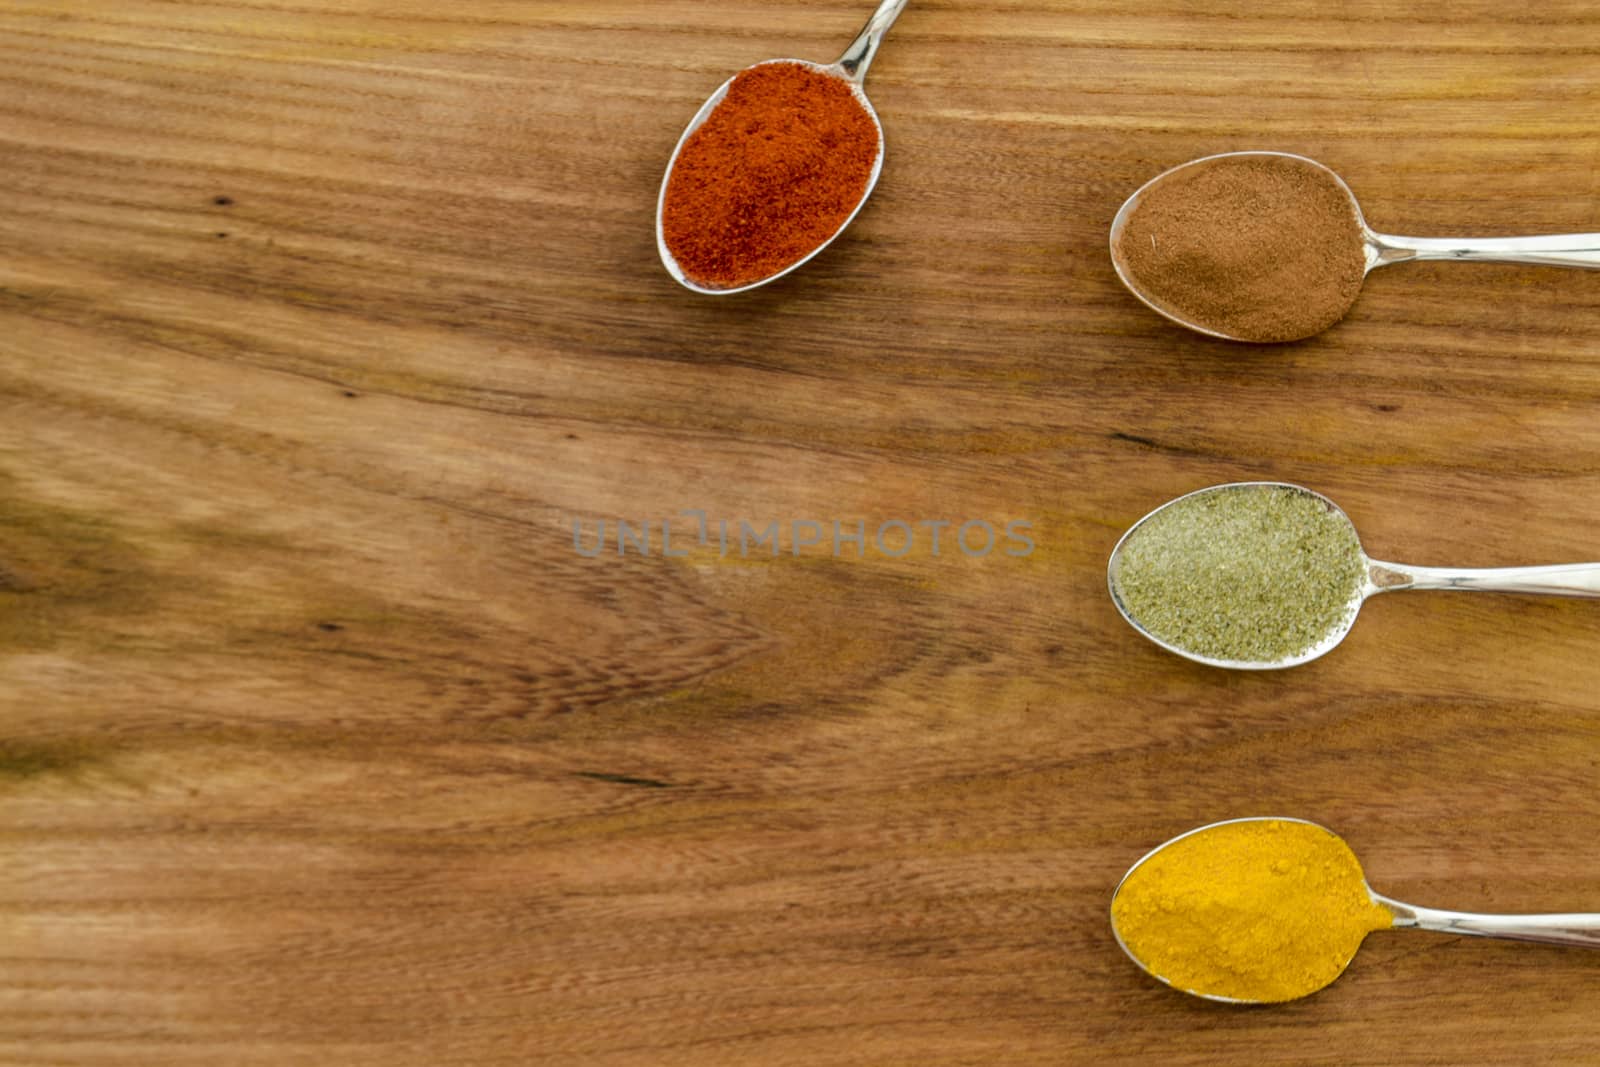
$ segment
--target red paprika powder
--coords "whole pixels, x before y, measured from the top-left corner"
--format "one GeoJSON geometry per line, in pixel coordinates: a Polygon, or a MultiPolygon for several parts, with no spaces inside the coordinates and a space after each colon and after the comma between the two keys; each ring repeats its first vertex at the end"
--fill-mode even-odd
{"type": "Polygon", "coordinates": [[[805,257],[835,234],[863,199],[879,153],[878,124],[845,80],[796,62],[759,64],[736,75],[724,99],[682,146],[669,178],[661,212],[665,245],[686,277],[705,288],[735,288],[766,278],[805,257]]]}

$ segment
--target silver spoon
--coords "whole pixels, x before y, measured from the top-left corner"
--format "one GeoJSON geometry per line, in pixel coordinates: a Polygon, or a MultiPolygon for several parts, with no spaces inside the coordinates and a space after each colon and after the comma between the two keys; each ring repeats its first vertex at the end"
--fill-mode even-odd
{"type": "MultiPolygon", "coordinates": [[[[1367,884],[1357,862],[1351,875],[1374,903],[1388,909],[1393,916],[1392,928],[1429,930],[1435,932],[1582,947],[1600,948],[1600,914],[1588,913],[1501,915],[1471,913],[1418,907],[1379,894],[1367,884]]],[[[1165,842],[1136,862],[1120,881],[1112,897],[1112,929],[1120,948],[1147,974],[1186,993],[1223,1003],[1252,1004],[1267,1002],[1233,997],[1178,987],[1130,948],[1117,921],[1117,897],[1141,866],[1178,842],[1225,827],[1254,822],[1281,822],[1307,825],[1328,834],[1342,849],[1349,847],[1329,829],[1307,820],[1277,817],[1259,817],[1221,821],[1194,829],[1165,842]]],[[[1305,989],[1299,995],[1308,995],[1333,982],[1353,958],[1367,934],[1354,935],[1341,955],[1342,965],[1320,985],[1305,989]]],[[[1223,943],[1227,930],[1206,931],[1223,943]]],[[[1234,870],[1225,875],[1248,877],[1248,873],[1234,870]]],[[[1193,936],[1193,926],[1188,926],[1187,936],[1193,936]]]]}
{"type": "Polygon", "coordinates": [[[1586,563],[1494,568],[1449,568],[1414,566],[1376,561],[1361,552],[1362,581],[1352,594],[1342,619],[1314,644],[1296,656],[1274,661],[1233,660],[1200,655],[1165,640],[1146,629],[1126,606],[1118,585],[1118,567],[1124,547],[1139,528],[1169,507],[1204,495],[1243,489],[1307,494],[1320,502],[1355,534],[1354,526],[1342,510],[1327,497],[1298,485],[1275,482],[1244,482],[1213,486],[1175,498],[1141,518],[1118,541],[1108,561],[1108,586],[1117,609],[1131,626],[1157,645],[1186,658],[1207,665],[1238,669],[1277,669],[1295,666],[1317,659],[1339,644],[1353,626],[1360,608],[1367,598],[1380,593],[1404,590],[1469,590],[1600,598],[1600,563],[1586,563]]]}
{"type": "Polygon", "coordinates": [[[860,200],[834,233],[805,256],[768,276],[737,287],[715,288],[700,285],[686,276],[668,247],[665,237],[663,218],[668,186],[679,155],[688,140],[724,99],[734,79],[728,79],[706,101],[690,122],[677,143],[667,167],[658,198],[655,230],[659,254],[670,275],[689,290],[709,295],[726,295],[747,291],[775,280],[801,267],[830,245],[852,222],[874,190],[881,173],[884,155],[884,141],[881,123],[863,88],[864,78],[882,39],[906,5],[907,0],[883,0],[838,61],[828,65],[795,59],[771,59],[752,66],[780,63],[800,65],[847,82],[855,96],[872,120],[877,132],[876,158],[860,200]]]}
{"type": "Polygon", "coordinates": [[[1152,178],[1127,198],[1113,219],[1110,238],[1112,262],[1120,280],[1131,293],[1162,317],[1203,334],[1227,340],[1249,341],[1190,320],[1160,304],[1143,291],[1128,268],[1121,251],[1121,236],[1131,213],[1143,195],[1178,172],[1222,159],[1245,157],[1281,157],[1306,163],[1325,173],[1345,192],[1361,230],[1365,257],[1365,274],[1389,264],[1425,260],[1448,260],[1521,263],[1595,269],[1600,269],[1600,233],[1493,238],[1422,238],[1391,235],[1374,231],[1366,222],[1354,194],[1335,172],[1314,160],[1290,153],[1262,151],[1220,153],[1183,163],[1152,178]]]}

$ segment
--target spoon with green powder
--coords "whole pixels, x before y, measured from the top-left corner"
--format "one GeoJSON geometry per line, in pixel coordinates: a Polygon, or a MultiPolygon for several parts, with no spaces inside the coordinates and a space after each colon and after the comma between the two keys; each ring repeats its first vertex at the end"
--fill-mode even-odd
{"type": "Polygon", "coordinates": [[[1319,658],[1341,642],[1368,596],[1398,590],[1472,590],[1600,598],[1600,563],[1471,569],[1412,566],[1375,561],[1365,555],[1352,522],[1330,499],[1303,487],[1277,482],[1245,482],[1209,487],[1169,501],[1135,523],[1115,545],[1108,564],[1108,586],[1117,609],[1136,630],[1165,649],[1206,665],[1239,669],[1275,669],[1295,666],[1319,658]]]}
{"type": "Polygon", "coordinates": [[[1220,154],[1191,161],[1156,176],[1132,194],[1117,212],[1111,227],[1111,258],[1119,278],[1134,295],[1162,316],[1198,332],[1229,340],[1266,343],[1291,341],[1317,334],[1342,319],[1355,301],[1366,275],[1378,267],[1409,261],[1446,259],[1600,268],[1600,233],[1494,238],[1416,238],[1383,234],[1370,229],[1351,190],[1334,171],[1306,157],[1280,152],[1251,151],[1220,154]]]}
{"type": "Polygon", "coordinates": [[[1369,932],[1396,928],[1600,948],[1600,914],[1487,915],[1416,907],[1379,895],[1368,886],[1358,859],[1342,839],[1321,825],[1293,818],[1245,818],[1209,824],[1169,840],[1137,861],[1117,886],[1111,902],[1111,926],[1119,945],[1143,971],[1178,990],[1208,999],[1237,1004],[1275,1003],[1301,998],[1326,987],[1344,972],[1369,932]]]}

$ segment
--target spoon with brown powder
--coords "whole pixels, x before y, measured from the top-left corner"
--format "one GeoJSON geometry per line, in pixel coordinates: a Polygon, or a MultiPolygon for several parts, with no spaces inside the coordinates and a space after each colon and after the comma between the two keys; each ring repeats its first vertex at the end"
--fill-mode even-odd
{"type": "Polygon", "coordinates": [[[1110,245],[1113,264],[1124,285],[1149,307],[1178,324],[1218,338],[1250,342],[1286,342],[1313,336],[1342,319],[1354,302],[1366,275],[1376,268],[1400,262],[1447,259],[1600,268],[1600,233],[1498,238],[1411,238],[1378,233],[1367,226],[1353,193],[1334,171],[1312,160],[1283,152],[1230,152],[1194,160],[1157,175],[1128,198],[1113,220],[1110,245]]]}
{"type": "Polygon", "coordinates": [[[1371,595],[1398,590],[1471,590],[1600,598],[1600,563],[1491,568],[1436,568],[1380,562],[1366,556],[1351,520],[1331,500],[1308,489],[1287,483],[1249,482],[1213,486],[1173,499],[1136,522],[1117,543],[1108,562],[1108,586],[1117,610],[1140,633],[1167,650],[1206,665],[1239,669],[1274,669],[1296,666],[1320,657],[1339,644],[1353,626],[1360,607],[1371,595]]]}

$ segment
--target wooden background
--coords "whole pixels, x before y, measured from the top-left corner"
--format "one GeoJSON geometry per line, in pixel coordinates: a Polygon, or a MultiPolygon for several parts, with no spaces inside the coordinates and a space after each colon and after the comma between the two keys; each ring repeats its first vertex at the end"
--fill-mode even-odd
{"type": "Polygon", "coordinates": [[[1426,905],[1483,910],[1600,910],[1600,604],[1418,593],[1377,600],[1335,654],[1292,672],[1236,676],[1190,665],[1136,638],[1104,594],[1104,560],[1124,527],[1169,496],[1232,478],[1294,479],[1341,502],[1377,558],[1441,565],[1504,565],[1600,558],[1600,274],[1451,264],[1380,272],[1343,325],[1295,347],[1230,347],[1170,328],[1118,288],[1103,245],[1113,211],[1146,178],[1189,157],[1242,147],[1301,151],[1345,174],[1378,229],[1432,235],[1600,230],[1600,12],[1592,2],[912,0],[868,79],[890,146],[880,189],[846,238],[782,285],[724,301],[679,290],[656,261],[651,222],[662,165],[701,99],[736,68],[772,56],[833,59],[870,12],[866,0],[0,0],[0,1062],[7,1064],[530,1064],[619,1067],[1192,1063],[1600,1063],[1600,954],[1399,933],[1374,936],[1346,976],[1318,997],[1271,1010],[1231,1010],[1176,995],[1143,977],[1114,946],[1105,915],[1116,880],[1147,848],[1195,824],[1252,813],[1311,817],[1345,834],[1381,891],[1426,905]],[[1028,520],[1033,554],[831,557],[579,555],[572,521],[660,521],[692,508],[735,521],[1028,520]]]}

